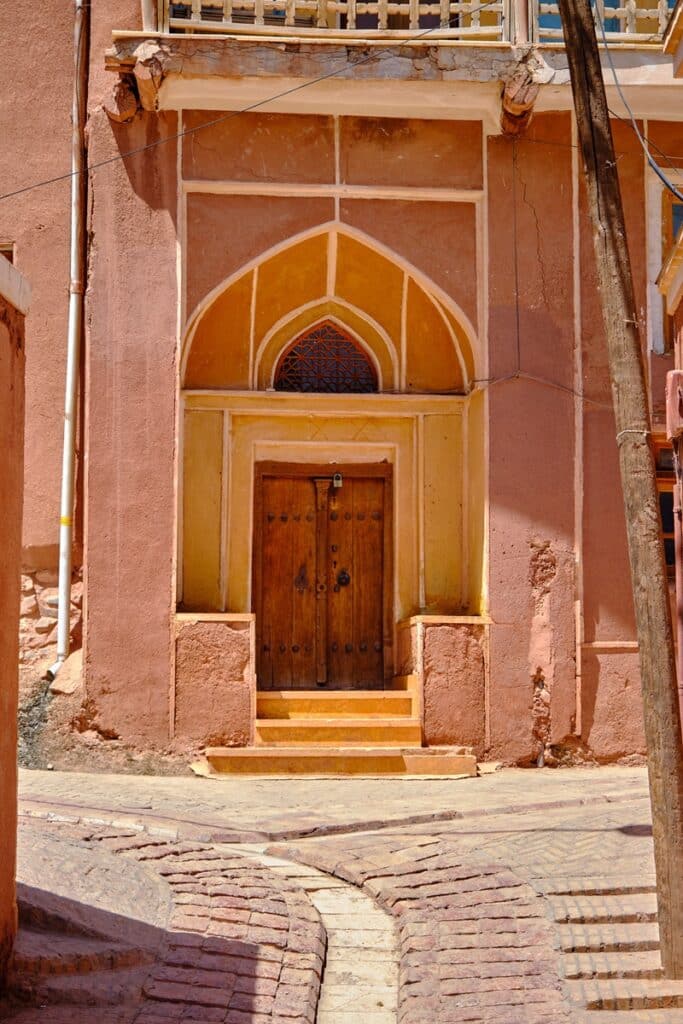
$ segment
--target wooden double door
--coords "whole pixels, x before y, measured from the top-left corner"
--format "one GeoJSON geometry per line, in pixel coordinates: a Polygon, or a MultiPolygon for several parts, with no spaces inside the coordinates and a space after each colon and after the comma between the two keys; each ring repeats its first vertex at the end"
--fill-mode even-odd
{"type": "Polygon", "coordinates": [[[388,464],[311,466],[276,463],[256,464],[255,491],[253,588],[256,629],[258,687],[262,689],[380,689],[391,674],[392,590],[392,469],[388,464]]]}

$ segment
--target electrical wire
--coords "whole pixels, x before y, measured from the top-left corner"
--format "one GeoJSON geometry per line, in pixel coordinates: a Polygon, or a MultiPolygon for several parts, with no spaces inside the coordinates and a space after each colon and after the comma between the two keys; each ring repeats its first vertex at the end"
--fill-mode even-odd
{"type": "Polygon", "coordinates": [[[469,382],[478,390],[488,387],[516,380],[524,380],[557,390],[604,410],[613,411],[613,404],[602,402],[557,381],[530,373],[522,369],[520,288],[518,258],[519,250],[519,239],[517,209],[517,180],[518,176],[517,143],[525,140],[512,137],[512,181],[511,196],[512,200],[513,272],[515,316],[515,337],[516,369],[512,372],[499,377],[475,378],[469,382]]]}
{"type": "MultiPolygon", "coordinates": [[[[172,134],[145,145],[87,166],[89,172],[118,161],[122,161],[151,149],[224,122],[234,117],[253,111],[303,89],[336,76],[348,67],[347,61],[343,67],[266,98],[237,111],[232,111],[206,122],[172,134]]],[[[677,170],[676,164],[683,164],[683,156],[667,155],[653,142],[639,131],[631,110],[621,92],[608,48],[607,55],[623,102],[629,112],[629,120],[641,143],[655,172],[661,177],[661,171],[650,156],[647,146],[652,146],[669,165],[672,170],[677,170]]],[[[11,198],[42,187],[68,180],[74,172],[67,172],[0,195],[0,201],[11,198]]],[[[574,143],[524,136],[517,139],[520,144],[533,144],[572,149],[581,148],[574,143]]],[[[435,26],[410,39],[398,41],[397,46],[407,46],[444,27],[435,26]]],[[[380,60],[389,54],[383,53],[378,55],[370,54],[355,63],[354,67],[361,66],[373,59],[380,60]]],[[[499,2],[499,0],[488,0],[468,13],[477,13],[499,2]]],[[[666,187],[672,190],[683,202],[683,196],[670,184],[665,181],[666,187]]],[[[624,122],[628,120],[610,109],[611,115],[624,122]]],[[[321,57],[321,63],[335,58],[321,57]]]]}
{"type": "Polygon", "coordinates": [[[514,372],[499,377],[483,378],[475,378],[470,381],[472,385],[487,387],[515,380],[524,380],[543,385],[581,399],[581,400],[594,406],[609,411],[613,411],[613,404],[600,401],[559,382],[527,372],[518,367],[514,372]]]}
{"type": "MultiPolygon", "coordinates": [[[[642,138],[646,141],[647,145],[657,151],[661,158],[674,173],[678,174],[683,163],[683,156],[675,156],[666,154],[650,137],[641,132],[642,138]]],[[[611,117],[623,123],[633,130],[631,119],[620,114],[608,106],[608,111],[611,117]]]]}
{"type": "Polygon", "coordinates": [[[666,176],[652,156],[638,125],[632,110],[626,98],[619,80],[608,42],[603,20],[596,7],[595,15],[600,27],[604,48],[618,94],[628,114],[633,129],[642,147],[649,165],[654,172],[664,185],[679,201],[683,203],[683,195],[666,176]]]}
{"type": "MultiPolygon", "coordinates": [[[[174,141],[263,107],[309,87],[335,77],[349,68],[348,58],[339,68],[260,100],[236,111],[232,111],[204,123],[185,129],[131,150],[88,165],[86,169],[87,173],[116,162],[125,160],[169,142],[174,141]]],[[[35,189],[70,179],[75,172],[71,171],[0,195],[0,201],[18,196],[35,189]]],[[[409,45],[445,27],[439,24],[405,41],[401,40],[399,45],[409,45]]],[[[370,53],[352,65],[354,69],[373,60],[381,61],[388,54],[384,53],[376,54],[370,53]]],[[[482,5],[467,12],[470,16],[500,2],[500,0],[487,0],[482,5]]],[[[448,22],[448,26],[460,15],[455,15],[448,22]]]]}

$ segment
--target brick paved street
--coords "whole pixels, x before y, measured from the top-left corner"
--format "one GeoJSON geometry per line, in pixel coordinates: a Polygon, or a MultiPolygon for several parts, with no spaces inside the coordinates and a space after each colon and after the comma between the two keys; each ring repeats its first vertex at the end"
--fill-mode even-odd
{"type": "Polygon", "coordinates": [[[98,1024],[159,1024],[164,1021],[289,1024],[314,1020],[321,1024],[457,1024],[553,1024],[576,1021],[580,1024],[680,1024],[683,1020],[683,985],[661,979],[648,803],[643,769],[505,771],[475,780],[240,780],[226,785],[187,778],[124,777],[36,772],[23,774],[20,872],[24,917],[17,967],[21,997],[1,1017],[25,1024],[84,1024],[96,1016],[98,1024]],[[45,928],[58,925],[58,941],[45,943],[45,928]],[[378,810],[386,811],[386,825],[378,827],[378,810]]]}

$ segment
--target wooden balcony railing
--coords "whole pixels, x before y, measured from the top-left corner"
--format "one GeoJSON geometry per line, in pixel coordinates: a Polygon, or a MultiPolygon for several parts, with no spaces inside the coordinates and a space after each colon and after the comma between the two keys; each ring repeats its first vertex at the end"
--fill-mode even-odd
{"type": "MultiPolygon", "coordinates": [[[[547,0],[528,0],[528,15],[519,16],[525,0],[341,0],[159,0],[160,29],[165,32],[188,33],[265,33],[303,36],[338,35],[372,39],[377,36],[415,39],[420,33],[429,38],[552,43],[562,43],[562,33],[558,3],[547,0]],[[528,32],[519,30],[528,23],[528,32]]],[[[608,42],[618,44],[659,44],[676,0],[593,0],[596,12],[602,20],[608,42]]],[[[598,41],[602,43],[602,34],[598,24],[598,41]]]]}
{"type": "MultiPolygon", "coordinates": [[[[675,0],[643,0],[639,3],[634,0],[593,0],[593,6],[596,13],[596,27],[598,42],[602,43],[602,31],[598,19],[602,20],[608,43],[647,43],[660,44],[675,0]]],[[[532,26],[532,41],[543,42],[561,42],[563,38],[558,2],[530,1],[533,9],[532,26]]]]}
{"type": "Polygon", "coordinates": [[[369,38],[376,36],[414,37],[420,33],[439,38],[499,40],[505,38],[505,15],[509,0],[469,0],[426,2],[418,0],[262,0],[167,0],[164,4],[165,31],[222,33],[257,29],[305,36],[339,32],[369,38]]]}

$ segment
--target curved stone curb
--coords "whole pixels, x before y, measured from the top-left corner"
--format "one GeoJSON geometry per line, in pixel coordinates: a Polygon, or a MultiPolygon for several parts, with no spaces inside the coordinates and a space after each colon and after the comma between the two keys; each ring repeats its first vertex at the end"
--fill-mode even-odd
{"type": "Polygon", "coordinates": [[[398,1024],[570,1024],[571,1008],[562,984],[554,934],[544,903],[527,883],[505,867],[464,859],[455,842],[434,838],[401,837],[366,836],[347,838],[344,842],[310,841],[291,846],[272,846],[267,852],[311,865],[363,889],[396,917],[401,950],[398,1024]]]}
{"type": "Polygon", "coordinates": [[[311,867],[305,867],[292,861],[267,856],[258,851],[260,860],[274,872],[293,881],[304,889],[321,916],[328,940],[327,955],[315,1024],[395,1024],[398,998],[399,944],[395,918],[377,905],[375,901],[353,885],[311,867]]]}

